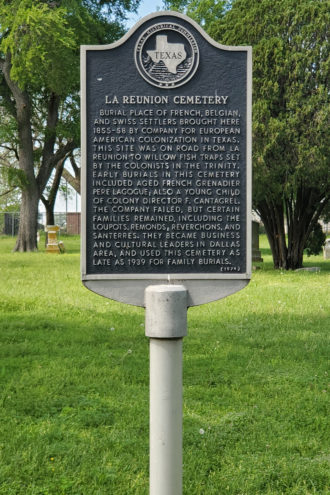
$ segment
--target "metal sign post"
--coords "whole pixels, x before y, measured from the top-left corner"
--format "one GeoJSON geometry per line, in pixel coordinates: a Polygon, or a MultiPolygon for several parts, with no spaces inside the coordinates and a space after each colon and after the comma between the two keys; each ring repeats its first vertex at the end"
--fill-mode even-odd
{"type": "Polygon", "coordinates": [[[146,336],[150,338],[150,462],[150,495],[181,495],[182,491],[182,341],[187,332],[187,291],[183,286],[155,285],[147,288],[145,293],[146,315],[146,336]]]}
{"type": "Polygon", "coordinates": [[[180,495],[182,491],[182,339],[186,334],[187,307],[207,303],[227,296],[244,288],[251,278],[251,118],[252,96],[252,48],[220,45],[212,39],[189,17],[175,12],[165,11],[149,15],[136,24],[121,40],[108,46],[81,46],[82,238],[81,261],[82,281],[87,288],[108,298],[146,308],[146,334],[150,339],[150,494],[155,495],[180,495]]]}

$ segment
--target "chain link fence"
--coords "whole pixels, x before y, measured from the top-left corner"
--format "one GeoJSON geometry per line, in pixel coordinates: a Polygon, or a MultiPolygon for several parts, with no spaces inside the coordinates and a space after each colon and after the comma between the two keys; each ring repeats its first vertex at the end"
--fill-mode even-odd
{"type": "MultiPolygon", "coordinates": [[[[61,233],[74,234],[80,234],[80,213],[74,213],[58,212],[54,214],[55,220],[55,225],[59,226],[61,233]]],[[[13,236],[17,236],[19,226],[20,212],[0,212],[0,234],[4,235],[13,236]]],[[[44,231],[46,224],[46,213],[39,213],[38,218],[38,231],[44,231]]]]}

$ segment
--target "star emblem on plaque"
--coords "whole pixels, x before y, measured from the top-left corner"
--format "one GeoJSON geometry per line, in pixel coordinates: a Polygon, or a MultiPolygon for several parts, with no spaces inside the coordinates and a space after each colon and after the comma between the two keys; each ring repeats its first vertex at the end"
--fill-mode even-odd
{"type": "Polygon", "coordinates": [[[199,58],[199,50],[195,39],[191,33],[186,29],[179,25],[174,23],[159,23],[149,28],[142,34],[137,43],[135,49],[135,62],[140,75],[149,83],[155,86],[163,88],[174,88],[182,85],[188,82],[193,76],[198,68],[199,58]]]}

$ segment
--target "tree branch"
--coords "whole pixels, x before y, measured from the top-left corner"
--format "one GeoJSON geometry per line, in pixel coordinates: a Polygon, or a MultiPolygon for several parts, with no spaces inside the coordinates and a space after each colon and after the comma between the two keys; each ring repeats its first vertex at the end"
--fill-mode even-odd
{"type": "Polygon", "coordinates": [[[2,197],[6,195],[11,193],[12,192],[17,189],[17,185],[16,187],[14,187],[8,190],[3,193],[0,194],[0,197],[2,197]]]}
{"type": "Polygon", "coordinates": [[[70,175],[70,172],[65,169],[64,168],[62,175],[65,180],[80,194],[80,177],[73,177],[71,173],[70,175]]]}
{"type": "Polygon", "coordinates": [[[1,96],[3,100],[3,105],[10,114],[16,120],[17,116],[15,103],[11,97],[12,94],[4,74],[3,69],[5,61],[1,59],[3,63],[1,65],[0,63],[0,68],[3,73],[3,77],[0,80],[0,86],[2,90],[1,92],[1,96]]]}
{"type": "Polygon", "coordinates": [[[67,155],[69,155],[77,146],[77,144],[73,138],[72,140],[68,140],[66,144],[58,149],[55,154],[53,158],[54,165],[57,163],[67,155]]]}
{"type": "Polygon", "coordinates": [[[18,152],[17,148],[12,147],[4,145],[3,143],[1,146],[1,147],[5,149],[14,153],[15,157],[17,160],[18,162],[19,158],[18,152]]]}
{"type": "Polygon", "coordinates": [[[13,95],[16,101],[18,100],[16,99],[21,99],[25,94],[26,93],[19,88],[19,87],[11,78],[10,71],[11,73],[11,53],[8,51],[5,58],[2,68],[3,74],[8,87],[13,95]]]}
{"type": "Polygon", "coordinates": [[[67,156],[64,157],[64,158],[59,161],[56,167],[55,172],[55,176],[48,196],[48,200],[49,204],[53,207],[55,203],[56,197],[59,187],[64,167],[65,162],[67,158],[67,156]]]}
{"type": "Polygon", "coordinates": [[[53,169],[57,164],[59,162],[63,159],[69,156],[69,155],[77,146],[74,140],[69,140],[65,145],[60,147],[49,159],[47,164],[47,168],[40,167],[39,174],[38,172],[37,180],[39,191],[43,191],[48,181],[50,176],[53,169]]]}
{"type": "Polygon", "coordinates": [[[73,155],[71,155],[70,158],[70,162],[75,174],[76,178],[79,177],[80,177],[80,169],[77,164],[73,155]]]}

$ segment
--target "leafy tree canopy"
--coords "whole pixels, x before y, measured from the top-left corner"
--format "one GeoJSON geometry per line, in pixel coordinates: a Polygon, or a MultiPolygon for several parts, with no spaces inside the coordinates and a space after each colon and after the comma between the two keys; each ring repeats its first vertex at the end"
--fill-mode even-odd
{"type": "MultiPolygon", "coordinates": [[[[21,172],[9,172],[15,176],[22,189],[21,215],[18,241],[15,250],[34,250],[36,246],[36,232],[38,203],[54,168],[62,169],[63,162],[79,144],[79,57],[81,44],[103,44],[112,42],[123,34],[125,30],[122,23],[128,10],[134,10],[140,0],[115,0],[111,1],[89,0],[0,0],[0,106],[1,114],[6,117],[0,125],[0,134],[3,138],[1,147],[10,151],[10,166],[21,172]]],[[[8,163],[8,154],[5,155],[8,163]]]]}
{"type": "MultiPolygon", "coordinates": [[[[220,16],[215,12],[213,21],[208,19],[204,27],[214,39],[225,45],[253,45],[253,195],[254,207],[261,215],[270,241],[276,267],[293,268],[301,267],[303,248],[316,222],[329,202],[329,88],[329,48],[328,29],[330,22],[329,3],[325,0],[236,0],[226,3],[224,15],[220,16]],[[285,225],[287,226],[288,241],[285,236],[285,225]]],[[[198,4],[193,0],[174,0],[169,5],[182,8],[198,21],[198,12],[208,5],[208,0],[201,0],[198,4]]]]}
{"type": "Polygon", "coordinates": [[[0,4],[0,30],[1,36],[0,49],[4,54],[11,52],[11,78],[18,83],[21,89],[27,88],[38,91],[43,87],[59,95],[67,95],[72,89],[77,87],[79,64],[79,44],[100,43],[105,43],[113,41],[123,33],[123,26],[119,23],[124,19],[125,9],[132,9],[136,8],[136,2],[130,0],[107,2],[68,0],[55,1],[27,0],[13,0],[9,2],[2,0],[0,4]]]}
{"type": "Polygon", "coordinates": [[[277,195],[282,190],[283,184],[289,194],[300,185],[302,180],[322,188],[322,183],[328,176],[324,174],[327,163],[329,103],[328,96],[329,55],[328,40],[329,12],[327,2],[320,0],[283,0],[279,3],[268,0],[237,0],[222,22],[218,24],[217,38],[228,44],[249,44],[253,45],[254,133],[255,187],[256,199],[269,195],[270,189],[277,195]]]}
{"type": "Polygon", "coordinates": [[[225,0],[175,0],[165,0],[164,3],[165,7],[173,10],[183,12],[192,18],[206,30],[210,33],[214,28],[215,30],[219,20],[223,17],[225,10],[231,3],[225,0]]]}

